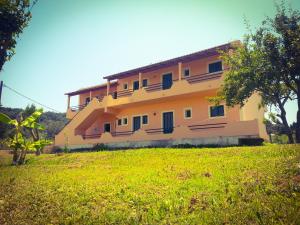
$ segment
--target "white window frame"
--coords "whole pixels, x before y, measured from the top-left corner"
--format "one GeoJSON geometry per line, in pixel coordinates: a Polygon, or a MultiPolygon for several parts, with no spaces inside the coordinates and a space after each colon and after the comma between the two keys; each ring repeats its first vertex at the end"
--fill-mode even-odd
{"type": "Polygon", "coordinates": [[[210,61],[207,63],[207,73],[210,74],[215,74],[222,73],[224,69],[223,61],[219,59],[218,60],[210,61]],[[210,73],[209,70],[209,65],[214,63],[218,63],[216,62],[221,62],[222,64],[222,70],[220,71],[210,73]]]}
{"type": "Polygon", "coordinates": [[[128,116],[123,117],[121,118],[122,124],[122,126],[127,126],[128,124],[128,116]],[[124,123],[124,119],[127,119],[127,124],[124,123]]]}
{"type": "Polygon", "coordinates": [[[141,124],[142,126],[146,126],[149,125],[149,115],[147,114],[143,114],[141,117],[141,124]],[[145,125],[143,122],[143,116],[147,116],[148,120],[147,118],[147,122],[145,125]]]}
{"type": "Polygon", "coordinates": [[[128,82],[124,82],[123,85],[123,90],[127,90],[129,89],[129,87],[128,82]],[[125,89],[125,85],[127,85],[127,88],[125,89]]]}
{"type": "Polygon", "coordinates": [[[189,108],[185,108],[183,109],[184,119],[192,119],[193,112],[192,111],[192,107],[187,107],[189,108]],[[186,117],[186,111],[189,110],[190,110],[191,114],[191,116],[190,117],[186,117]]]}
{"type": "Polygon", "coordinates": [[[184,67],[182,71],[182,75],[185,79],[185,77],[190,77],[191,75],[191,68],[189,67],[184,67]],[[185,76],[185,72],[184,74],[185,70],[189,70],[189,75],[187,76],[185,76]]]}

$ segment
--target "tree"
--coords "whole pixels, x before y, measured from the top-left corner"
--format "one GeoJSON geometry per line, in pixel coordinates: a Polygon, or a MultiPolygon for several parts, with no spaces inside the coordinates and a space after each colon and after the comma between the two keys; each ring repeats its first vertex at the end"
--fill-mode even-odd
{"type": "MultiPolygon", "coordinates": [[[[290,15],[286,18],[281,15],[285,11],[284,4],[277,7],[277,13],[274,19],[267,18],[259,29],[253,34],[246,35],[243,43],[238,45],[233,46],[233,51],[222,52],[221,57],[229,68],[228,72],[225,73],[225,80],[220,92],[216,98],[211,99],[217,103],[221,100],[225,100],[228,106],[238,105],[243,106],[250,96],[254,93],[259,93],[262,97],[262,102],[258,104],[261,106],[269,106],[275,108],[276,114],[285,128],[290,144],[294,141],[291,129],[287,123],[285,105],[288,100],[294,100],[296,96],[299,102],[299,97],[295,89],[296,85],[292,81],[290,74],[295,70],[296,64],[300,64],[300,57],[297,62],[292,58],[293,52],[288,57],[286,52],[300,51],[294,48],[288,50],[284,43],[283,35],[271,29],[274,25],[272,22],[289,18],[292,22],[293,26],[287,26],[286,29],[294,29],[296,21],[299,18],[295,15],[299,12],[290,10],[290,15]]],[[[293,35],[294,40],[289,41],[296,45],[294,41],[299,40],[299,36],[293,35]]]]}
{"type": "Polygon", "coordinates": [[[300,143],[300,12],[297,10],[287,9],[283,3],[277,6],[277,15],[273,18],[269,18],[264,22],[266,26],[263,27],[264,35],[272,35],[276,36],[276,40],[279,56],[281,60],[281,65],[282,79],[285,84],[290,90],[294,92],[297,97],[297,103],[298,107],[297,116],[297,120],[295,129],[296,131],[296,139],[297,143],[300,143]]]}
{"type": "Polygon", "coordinates": [[[38,134],[38,130],[42,130],[45,128],[41,124],[37,123],[38,118],[42,115],[42,108],[32,113],[31,115],[24,119],[22,113],[15,119],[11,119],[6,115],[0,112],[0,122],[12,125],[14,126],[14,136],[6,141],[8,146],[13,149],[13,165],[20,165],[25,163],[26,155],[28,151],[34,151],[39,155],[43,147],[52,143],[48,140],[40,139],[38,134]],[[23,131],[27,129],[30,130],[31,138],[26,138],[23,131]]]}
{"type": "Polygon", "coordinates": [[[37,0],[29,1],[31,0],[0,0],[0,71],[2,71],[5,62],[11,59],[15,52],[15,48],[17,41],[17,39],[27,25],[31,18],[31,11],[32,7],[36,4],[37,0]]]}
{"type": "Polygon", "coordinates": [[[232,106],[239,105],[243,107],[249,97],[255,93],[259,93],[262,98],[262,102],[258,103],[257,107],[269,106],[274,108],[278,112],[275,114],[280,120],[284,127],[289,138],[290,143],[294,142],[291,130],[287,122],[286,116],[285,105],[288,100],[293,98],[293,94],[280,80],[280,72],[272,64],[270,58],[272,54],[270,53],[268,49],[263,46],[258,46],[256,41],[254,41],[256,36],[252,36],[248,35],[245,39],[243,44],[237,44],[233,46],[233,51],[222,52],[221,57],[229,69],[225,74],[225,78],[224,83],[216,98],[211,98],[217,105],[221,99],[225,101],[227,106],[232,106]]]}

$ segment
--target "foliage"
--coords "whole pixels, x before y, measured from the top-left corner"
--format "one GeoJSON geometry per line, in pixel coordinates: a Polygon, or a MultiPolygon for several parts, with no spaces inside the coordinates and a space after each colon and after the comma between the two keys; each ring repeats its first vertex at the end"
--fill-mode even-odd
{"type": "Polygon", "coordinates": [[[38,1],[36,0],[32,1],[28,0],[19,0],[15,1],[9,0],[0,0],[0,71],[1,71],[5,62],[9,60],[14,54],[17,41],[18,37],[22,33],[24,28],[28,25],[28,23],[31,18],[31,9],[33,5],[38,1]]]}
{"type": "Polygon", "coordinates": [[[51,142],[47,140],[40,139],[38,131],[45,129],[43,125],[39,124],[37,121],[43,112],[42,109],[38,109],[29,116],[24,119],[22,113],[18,115],[17,119],[12,119],[8,116],[0,112],[0,122],[14,126],[13,133],[14,133],[13,137],[7,139],[6,143],[9,148],[13,149],[13,164],[16,165],[24,164],[27,152],[31,151],[35,151],[38,156],[45,145],[51,144],[51,142]],[[32,139],[27,139],[24,134],[24,130],[28,130],[30,132],[32,139]]]}
{"type": "Polygon", "coordinates": [[[0,224],[180,224],[300,224],[300,198],[299,173],[300,147],[296,145],[271,145],[256,147],[240,147],[205,149],[144,149],[128,151],[80,153],[57,155],[51,154],[38,156],[30,155],[26,167],[17,168],[7,165],[7,156],[0,156],[0,224]]]}
{"type": "MultiPolygon", "coordinates": [[[[46,129],[40,132],[41,137],[47,139],[51,139],[53,140],[55,135],[58,134],[68,121],[65,117],[65,113],[44,112],[39,119],[39,123],[43,125],[46,129]]],[[[13,108],[0,107],[0,112],[4,113],[9,116],[9,117],[14,119],[18,117],[16,116],[22,112],[23,112],[24,117],[26,117],[32,113],[37,108],[33,105],[32,105],[25,107],[25,110],[13,108]]],[[[13,127],[11,125],[0,123],[0,139],[5,139],[12,136],[11,131],[13,127]]],[[[29,133],[25,133],[26,138],[27,137],[31,137],[29,133]]]]}
{"type": "Polygon", "coordinates": [[[291,73],[298,73],[297,67],[300,62],[300,49],[294,46],[299,45],[300,37],[300,19],[299,12],[291,10],[289,14],[284,13],[286,10],[284,4],[277,6],[277,12],[274,19],[268,18],[263,22],[260,28],[253,33],[247,34],[242,44],[235,44],[233,47],[234,51],[223,52],[221,57],[229,69],[225,74],[225,80],[221,90],[216,98],[210,99],[217,103],[224,99],[229,107],[238,104],[242,107],[253,94],[258,93],[262,96],[262,101],[258,106],[268,106],[276,111],[276,115],[281,121],[292,144],[293,138],[291,130],[287,122],[286,116],[285,105],[287,101],[296,99],[297,95],[295,89],[296,85],[291,77],[291,73]],[[288,42],[291,46],[286,44],[286,36],[290,36],[288,42]],[[282,27],[279,30],[278,26],[282,27]]]}

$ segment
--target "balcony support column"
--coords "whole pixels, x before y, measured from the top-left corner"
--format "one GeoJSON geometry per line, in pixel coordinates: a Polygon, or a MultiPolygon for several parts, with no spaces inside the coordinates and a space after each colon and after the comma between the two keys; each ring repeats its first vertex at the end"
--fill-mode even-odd
{"type": "Polygon", "coordinates": [[[109,95],[110,89],[110,80],[107,80],[107,97],[109,95]]]}
{"type": "Polygon", "coordinates": [[[71,108],[70,107],[70,95],[68,95],[67,105],[67,109],[71,108]]]}
{"type": "Polygon", "coordinates": [[[182,64],[180,61],[178,64],[178,80],[180,81],[182,78],[182,64]]]}
{"type": "Polygon", "coordinates": [[[90,101],[92,101],[92,91],[90,91],[89,95],[90,93],[90,101]]]}
{"type": "Polygon", "coordinates": [[[142,73],[139,73],[139,89],[143,88],[142,87],[142,73]]]}

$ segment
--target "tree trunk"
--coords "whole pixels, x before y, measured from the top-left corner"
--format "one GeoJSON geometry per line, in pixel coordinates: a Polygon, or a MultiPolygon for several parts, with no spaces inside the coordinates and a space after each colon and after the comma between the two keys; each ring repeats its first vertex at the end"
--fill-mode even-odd
{"type": "Polygon", "coordinates": [[[286,117],[286,112],[284,108],[280,103],[279,106],[279,107],[281,111],[280,117],[285,128],[287,136],[288,136],[289,142],[290,144],[294,143],[294,140],[290,126],[288,124],[286,117]]]}
{"type": "Polygon", "coordinates": [[[12,163],[13,165],[17,165],[18,164],[18,160],[19,156],[18,153],[18,149],[14,149],[13,152],[13,158],[12,163]]]}
{"type": "Polygon", "coordinates": [[[18,165],[21,165],[25,163],[25,161],[27,150],[22,150],[21,154],[20,152],[20,157],[18,161],[18,165]]]}
{"type": "Polygon", "coordinates": [[[297,91],[298,89],[297,96],[297,103],[298,109],[297,114],[296,129],[296,143],[300,143],[300,82],[297,82],[297,91]]]}

